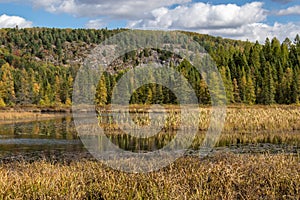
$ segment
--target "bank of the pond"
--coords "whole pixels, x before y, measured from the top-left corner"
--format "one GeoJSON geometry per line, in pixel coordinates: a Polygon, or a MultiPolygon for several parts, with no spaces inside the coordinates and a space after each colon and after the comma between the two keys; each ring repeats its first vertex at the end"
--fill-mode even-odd
{"type": "Polygon", "coordinates": [[[181,158],[169,166],[158,171],[144,174],[131,174],[113,170],[96,161],[73,161],[67,164],[63,163],[52,163],[44,160],[30,163],[26,162],[14,162],[6,164],[0,164],[0,199],[119,199],[300,199],[300,158],[296,156],[260,154],[262,155],[251,155],[245,154],[241,155],[227,154],[222,153],[209,158],[201,159],[197,157],[187,157],[181,158]]]}
{"type": "Polygon", "coordinates": [[[50,119],[64,116],[71,113],[71,107],[57,107],[55,106],[51,107],[31,106],[14,106],[12,107],[0,107],[0,124],[18,123],[23,122],[38,121],[36,120],[50,119]]]}

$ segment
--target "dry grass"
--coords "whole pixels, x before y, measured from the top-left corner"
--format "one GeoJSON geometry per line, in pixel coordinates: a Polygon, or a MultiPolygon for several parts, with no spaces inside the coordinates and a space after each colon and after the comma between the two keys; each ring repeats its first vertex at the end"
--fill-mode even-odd
{"type": "Polygon", "coordinates": [[[4,165],[0,165],[0,199],[300,199],[300,160],[299,156],[274,155],[245,155],[221,154],[214,157],[201,160],[195,157],[191,157],[181,158],[169,166],[156,172],[144,174],[129,174],[107,168],[98,162],[88,161],[83,161],[73,162],[69,165],[59,164],[52,164],[45,161],[40,161],[32,163],[12,163],[4,165]]]}
{"type": "MultiPolygon", "coordinates": [[[[300,146],[300,106],[256,106],[250,107],[232,106],[227,109],[226,119],[222,133],[218,141],[217,146],[222,146],[239,144],[260,143],[284,144],[300,146]]],[[[192,115],[182,123],[180,117],[177,107],[168,107],[166,114],[166,120],[160,119],[155,127],[164,127],[162,132],[152,139],[157,141],[159,143],[165,141],[165,133],[175,135],[177,129],[182,129],[188,132],[191,127],[198,127],[199,131],[192,146],[195,150],[201,144],[205,137],[206,131],[209,126],[211,109],[207,107],[203,107],[199,108],[199,115],[192,115]]],[[[119,130],[130,130],[128,121],[123,121],[122,114],[117,113],[116,117],[120,117],[117,124],[111,117],[104,116],[107,113],[100,113],[99,118],[100,126],[105,129],[107,135],[124,134],[119,130]]],[[[146,125],[150,123],[148,108],[136,107],[130,111],[132,111],[131,119],[136,123],[134,128],[146,125]]]]}
{"type": "Polygon", "coordinates": [[[1,111],[0,114],[0,124],[6,124],[14,122],[24,122],[33,121],[37,120],[54,118],[60,116],[64,115],[63,114],[53,113],[54,114],[49,114],[37,112],[25,112],[7,111],[1,111]]]}
{"type": "MultiPolygon", "coordinates": [[[[226,121],[224,125],[224,131],[274,131],[278,132],[281,131],[289,131],[300,130],[300,106],[260,106],[246,107],[236,106],[234,107],[228,107],[226,115],[226,121]]],[[[190,127],[197,127],[201,130],[207,130],[210,123],[211,112],[211,108],[205,107],[199,108],[199,115],[190,115],[188,119],[181,120],[179,113],[179,108],[174,107],[167,107],[166,112],[166,120],[158,120],[162,124],[156,124],[167,130],[177,130],[178,128],[187,129],[190,127]]],[[[146,125],[150,123],[148,108],[139,107],[130,110],[132,114],[131,116],[134,122],[139,126],[146,125]]],[[[126,126],[127,121],[118,120],[119,124],[117,125],[112,118],[105,117],[106,111],[99,114],[100,125],[109,130],[118,130],[119,126],[126,126]],[[104,117],[100,116],[104,113],[104,117]]],[[[115,116],[125,120],[124,116],[116,111],[118,113],[115,116]]]]}
{"type": "MultiPolygon", "coordinates": [[[[99,162],[80,160],[69,163],[44,161],[37,161],[30,163],[25,161],[0,164],[0,199],[300,199],[300,155],[272,154],[257,154],[253,155],[245,154],[226,154],[222,153],[203,159],[189,156],[179,159],[171,165],[156,172],[141,174],[130,174],[110,169],[99,162]]],[[[243,143],[266,143],[286,144],[300,146],[300,111],[298,106],[260,106],[248,107],[232,106],[227,111],[227,120],[219,140],[219,146],[243,143]]],[[[209,123],[210,107],[201,107],[199,116],[193,116],[182,127],[187,130],[189,126],[199,126],[200,131],[193,144],[194,149],[201,144],[205,134],[209,123]],[[199,117],[199,124],[195,123],[197,117],[199,117]]],[[[166,122],[162,123],[166,130],[177,130],[180,118],[175,107],[168,107],[169,115],[166,122]]],[[[118,130],[118,126],[110,119],[103,117],[99,117],[100,125],[107,129],[110,136],[120,136],[120,132],[110,130],[118,130]]],[[[139,126],[149,123],[149,115],[140,107],[136,107],[133,113],[133,118],[139,126]]],[[[159,134],[157,140],[166,144],[172,137],[167,134],[159,134]]],[[[129,160],[129,164],[134,162],[129,160]]]]}

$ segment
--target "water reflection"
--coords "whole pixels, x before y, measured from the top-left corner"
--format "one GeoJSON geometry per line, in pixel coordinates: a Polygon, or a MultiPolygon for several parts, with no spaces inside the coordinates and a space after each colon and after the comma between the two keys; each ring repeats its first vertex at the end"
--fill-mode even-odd
{"type": "Polygon", "coordinates": [[[67,140],[78,139],[76,133],[72,119],[72,116],[68,115],[68,116],[56,118],[55,119],[39,121],[35,121],[23,123],[8,124],[0,125],[0,137],[3,138],[38,138],[65,139],[67,140]]]}
{"type": "MultiPolygon", "coordinates": [[[[43,156],[55,156],[59,159],[66,156],[77,159],[78,155],[83,155],[84,158],[91,157],[80,140],[75,129],[74,123],[71,115],[48,120],[0,125],[0,160],[10,157],[16,157],[16,155],[28,155],[28,157],[43,156]]],[[[236,153],[262,153],[266,152],[277,153],[283,152],[299,154],[299,143],[295,142],[300,133],[296,132],[297,133],[285,134],[292,138],[281,143],[272,143],[273,140],[258,140],[261,142],[252,142],[234,143],[236,140],[233,133],[227,134],[223,134],[218,143],[214,151],[230,151],[236,153]],[[287,142],[292,140],[292,144],[287,142]]],[[[162,131],[154,136],[147,138],[140,138],[129,135],[120,131],[116,131],[106,130],[105,133],[111,142],[123,150],[134,152],[144,152],[155,151],[161,149],[170,143],[176,136],[176,131],[162,131]]],[[[205,131],[199,131],[194,140],[188,152],[197,152],[205,137],[205,131]]],[[[103,139],[104,136],[96,136],[98,148],[98,150],[105,149],[106,144],[103,139]]],[[[263,136],[267,133],[257,133],[258,136],[263,136]]],[[[250,139],[252,138],[252,134],[249,134],[250,139]]],[[[278,133],[278,137],[281,135],[278,133]]]]}
{"type": "MultiPolygon", "coordinates": [[[[114,134],[106,132],[106,137],[108,137],[112,143],[123,149],[127,151],[138,152],[142,152],[155,151],[161,149],[167,145],[173,140],[176,135],[176,132],[166,132],[162,131],[156,135],[148,138],[139,138],[132,136],[128,134],[114,134]]],[[[106,144],[102,144],[101,139],[101,137],[99,137],[99,146],[103,146],[106,144]]]]}
{"type": "Polygon", "coordinates": [[[61,159],[63,154],[64,155],[68,154],[73,155],[78,155],[82,153],[87,152],[77,136],[71,114],[66,116],[57,118],[49,120],[35,121],[18,123],[10,124],[4,124],[0,125],[0,157],[2,161],[8,159],[13,159],[19,157],[27,159],[51,157],[56,157],[57,160],[61,159]]]}

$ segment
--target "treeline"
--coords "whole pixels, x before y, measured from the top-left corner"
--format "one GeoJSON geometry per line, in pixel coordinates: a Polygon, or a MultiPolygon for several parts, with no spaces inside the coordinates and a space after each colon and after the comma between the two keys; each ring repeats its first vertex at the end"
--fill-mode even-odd
{"type": "Polygon", "coordinates": [[[71,105],[72,90],[73,84],[73,78],[74,74],[72,74],[73,70],[69,68],[53,66],[54,65],[45,65],[38,63],[28,62],[24,64],[22,68],[17,68],[13,66],[8,63],[3,64],[0,71],[0,106],[28,105],[55,106],[67,105],[71,105]]]}
{"type": "Polygon", "coordinates": [[[105,29],[98,30],[92,29],[73,29],[41,28],[32,28],[18,29],[16,28],[12,29],[6,28],[8,29],[0,29],[0,45],[14,55],[24,57],[31,60],[41,60],[49,62],[56,65],[61,65],[74,64],[74,61],[83,58],[94,45],[101,43],[106,38],[114,34],[124,31],[124,29],[109,30],[105,29]]]}
{"type": "Polygon", "coordinates": [[[73,81],[77,71],[86,56],[93,47],[93,45],[100,43],[106,38],[123,30],[112,30],[103,29],[101,30],[71,29],[41,28],[19,29],[15,28],[13,29],[0,29],[0,106],[29,105],[54,106],[71,105],[73,81]]]}
{"type": "Polygon", "coordinates": [[[274,38],[270,41],[267,37],[263,46],[257,42],[254,44],[247,41],[243,47],[243,48],[234,50],[229,46],[219,45],[215,51],[211,55],[215,60],[223,78],[226,89],[228,101],[233,103],[262,104],[271,104],[275,103],[284,104],[290,104],[299,103],[300,93],[300,38],[298,34],[293,41],[286,39],[282,44],[278,39],[274,38]]]}
{"type": "MultiPolygon", "coordinates": [[[[0,106],[27,105],[71,105],[73,83],[76,73],[84,58],[92,48],[110,36],[123,31],[122,29],[112,30],[103,29],[101,30],[32,28],[34,29],[0,29],[0,106]]],[[[204,47],[216,63],[224,82],[226,88],[227,102],[232,103],[259,104],[295,104],[300,102],[300,38],[298,34],[293,41],[287,39],[281,43],[275,38],[271,40],[266,39],[265,44],[238,41],[194,33],[184,32],[204,47]]],[[[166,61],[167,65],[174,68],[186,76],[195,91],[200,103],[210,104],[210,94],[204,80],[187,61],[183,60],[180,64],[172,63],[169,58],[172,54],[158,51],[160,61],[166,61]]],[[[134,92],[131,98],[131,103],[178,103],[175,95],[167,88],[155,84],[151,84],[141,88],[134,92]]],[[[96,100],[97,104],[103,105],[111,102],[112,89],[128,68],[119,66],[116,72],[106,73],[101,79],[97,87],[96,100]]],[[[152,56],[153,49],[140,52],[132,52],[124,56],[123,62],[137,65],[146,58],[152,56]]]]}
{"type": "Polygon", "coordinates": [[[278,39],[274,38],[271,41],[267,38],[264,45],[247,43],[244,48],[236,51],[231,51],[223,46],[221,44],[212,55],[218,66],[223,78],[226,88],[228,101],[232,102],[252,104],[273,104],[271,103],[288,104],[299,103],[300,91],[300,73],[299,69],[300,65],[300,38],[298,34],[293,43],[287,38],[281,45],[278,39]]]}
{"type": "MultiPolygon", "coordinates": [[[[220,39],[217,45],[212,43],[217,41],[205,40],[200,40],[197,34],[192,38],[207,47],[208,42],[212,44],[207,50],[217,65],[225,87],[227,103],[242,103],[251,105],[256,104],[299,104],[300,100],[300,38],[298,34],[293,42],[287,39],[282,43],[274,37],[271,41],[267,38],[264,45],[259,44],[258,42],[254,43],[247,42],[241,43],[234,43],[231,39],[226,42],[220,39]]],[[[172,67],[185,76],[194,90],[201,104],[211,104],[211,93],[216,93],[216,91],[209,91],[207,84],[203,78],[191,64],[187,60],[183,60],[179,65],[175,65],[169,58],[172,57],[172,54],[161,51],[159,56],[160,60],[169,63],[168,67],[172,67]]],[[[131,103],[147,103],[151,104],[170,103],[178,103],[178,99],[169,89],[157,84],[149,84],[140,88],[133,93],[131,99],[131,103]]],[[[104,74],[98,85],[96,102],[100,105],[111,103],[112,90],[124,71],[120,71],[116,75],[104,74]]],[[[139,52],[131,52],[132,59],[141,58],[151,56],[151,50],[145,55],[145,51],[139,52]]],[[[213,74],[209,74],[208,80],[217,82],[217,77],[213,74]]],[[[131,88],[135,80],[130,80],[126,87],[131,88]]],[[[152,79],[150,72],[147,79],[152,79]]],[[[165,73],[157,76],[163,76],[168,77],[165,73]]],[[[172,76],[171,79],[176,80],[172,76]]]]}

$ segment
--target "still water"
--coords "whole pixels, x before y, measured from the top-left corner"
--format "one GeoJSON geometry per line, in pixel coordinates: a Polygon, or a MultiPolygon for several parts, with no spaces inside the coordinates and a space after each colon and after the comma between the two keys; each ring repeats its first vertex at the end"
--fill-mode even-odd
{"type": "Polygon", "coordinates": [[[2,160],[9,159],[18,159],[22,158],[26,159],[31,158],[56,157],[58,158],[62,156],[71,155],[75,156],[83,153],[88,154],[80,140],[76,135],[74,124],[72,120],[72,116],[69,115],[53,119],[38,121],[24,122],[8,124],[0,124],[0,157],[2,160]]]}
{"type": "MultiPolygon", "coordinates": [[[[76,160],[81,158],[88,159],[92,159],[92,157],[86,149],[77,135],[71,114],[66,116],[60,117],[54,119],[38,121],[27,122],[8,124],[0,124],[0,162],[14,160],[26,159],[27,160],[46,159],[50,158],[54,160],[76,160]]],[[[154,151],[162,148],[174,139],[174,133],[163,133],[156,136],[144,139],[135,138],[125,134],[107,134],[111,142],[123,149],[129,151],[137,152],[154,151]]],[[[291,146],[271,144],[249,144],[237,146],[237,145],[217,147],[213,150],[214,152],[223,151],[237,153],[261,153],[268,152],[279,153],[283,151],[290,153],[294,153],[299,154],[300,151],[299,146],[291,146]]],[[[197,154],[196,149],[192,149],[186,152],[189,154],[197,154]]]]}

